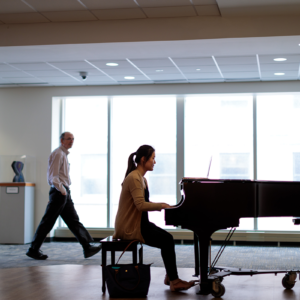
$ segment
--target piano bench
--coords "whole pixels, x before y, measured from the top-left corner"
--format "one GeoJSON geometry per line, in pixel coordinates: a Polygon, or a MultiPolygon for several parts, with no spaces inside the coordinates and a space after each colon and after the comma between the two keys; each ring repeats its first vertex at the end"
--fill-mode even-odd
{"type": "MultiPolygon", "coordinates": [[[[133,242],[130,240],[125,240],[115,239],[114,240],[112,236],[107,237],[107,238],[100,240],[102,247],[102,290],[103,294],[104,294],[106,290],[105,279],[105,268],[107,261],[107,252],[110,251],[111,253],[111,264],[114,265],[115,263],[115,252],[118,251],[123,252],[130,242],[133,242]]],[[[133,264],[137,264],[138,241],[132,243],[128,249],[125,250],[127,251],[131,251],[132,253],[133,264]]],[[[142,253],[140,253],[140,263],[142,263],[142,253]]],[[[139,250],[142,251],[142,248],[139,250]]]]}

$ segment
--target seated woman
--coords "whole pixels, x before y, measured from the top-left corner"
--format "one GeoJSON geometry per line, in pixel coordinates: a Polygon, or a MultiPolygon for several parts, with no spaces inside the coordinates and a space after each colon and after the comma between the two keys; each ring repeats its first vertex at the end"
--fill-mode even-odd
{"type": "Polygon", "coordinates": [[[165,284],[170,286],[171,291],[185,290],[194,285],[195,281],[187,282],[179,279],[177,271],[175,249],[173,238],[171,234],[152,223],[148,219],[148,211],[159,211],[171,207],[165,203],[153,203],[149,201],[149,192],[147,182],[144,176],[147,171],[153,171],[155,163],[155,149],[148,145],[143,145],[135,152],[130,155],[128,161],[128,166],[122,186],[118,209],[115,222],[115,227],[114,238],[128,240],[138,240],[152,247],[160,248],[162,257],[166,270],[165,284]]]}

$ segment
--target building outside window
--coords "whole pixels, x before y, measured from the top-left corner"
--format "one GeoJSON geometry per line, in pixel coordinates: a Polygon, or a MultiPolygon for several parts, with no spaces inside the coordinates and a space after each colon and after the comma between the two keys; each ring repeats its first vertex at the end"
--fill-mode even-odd
{"type": "MultiPolygon", "coordinates": [[[[129,155],[137,150],[139,146],[146,144],[154,146],[156,155],[156,164],[153,172],[147,172],[146,177],[149,185],[150,197],[150,201],[157,202],[164,202],[172,205],[176,204],[176,97],[172,96],[133,96],[131,97],[113,97],[111,108],[111,172],[110,179],[111,213],[110,226],[114,227],[115,216],[117,211],[121,187],[125,175],[129,155]]],[[[159,212],[149,212],[149,220],[162,227],[166,227],[164,220],[164,211],[159,212]]]]}
{"type": "MultiPolygon", "coordinates": [[[[210,161],[212,158],[210,170],[209,178],[218,179],[253,179],[253,99],[252,95],[198,95],[200,96],[186,97],[185,108],[185,158],[184,156],[185,168],[184,173],[186,177],[206,177],[210,161]]],[[[254,222],[253,218],[244,218],[240,220],[240,226],[236,229],[254,230],[254,222]]]]}
{"type": "Polygon", "coordinates": [[[220,179],[249,179],[252,177],[250,173],[250,165],[251,167],[250,154],[248,153],[220,153],[220,179]]]}
{"type": "Polygon", "coordinates": [[[293,153],[293,181],[300,181],[300,153],[293,153]]]}
{"type": "Polygon", "coordinates": [[[64,115],[63,130],[72,132],[75,138],[73,147],[69,151],[68,159],[70,164],[71,190],[73,201],[81,222],[87,227],[107,227],[107,122],[107,97],[69,97],[64,100],[64,115]]]}
{"type": "MultiPolygon", "coordinates": [[[[300,123],[300,113],[299,96],[291,94],[262,94],[257,96],[257,157],[258,161],[257,164],[258,180],[288,181],[299,180],[298,174],[299,170],[300,135],[299,133],[300,123]]],[[[298,231],[299,227],[293,225],[292,218],[258,218],[258,230],[285,231],[298,231]]]]}

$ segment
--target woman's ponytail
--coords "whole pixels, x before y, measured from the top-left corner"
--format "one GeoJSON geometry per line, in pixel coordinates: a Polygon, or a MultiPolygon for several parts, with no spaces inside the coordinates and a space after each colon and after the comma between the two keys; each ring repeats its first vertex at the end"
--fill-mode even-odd
{"type": "Polygon", "coordinates": [[[136,152],[135,152],[131,154],[130,155],[128,159],[128,165],[125,177],[126,178],[129,173],[133,171],[137,168],[136,164],[133,158],[136,154],[136,152]]]}

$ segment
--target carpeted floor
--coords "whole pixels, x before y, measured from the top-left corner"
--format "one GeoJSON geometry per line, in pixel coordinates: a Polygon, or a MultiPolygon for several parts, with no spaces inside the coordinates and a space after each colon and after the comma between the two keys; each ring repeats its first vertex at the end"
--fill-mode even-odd
{"type": "MultiPolygon", "coordinates": [[[[300,269],[300,248],[294,247],[271,247],[249,246],[227,246],[220,259],[217,265],[222,266],[255,269],[300,269]]],[[[88,259],[84,259],[81,247],[79,243],[61,242],[54,242],[50,243],[44,243],[41,250],[50,257],[44,261],[33,260],[25,255],[29,245],[0,245],[0,268],[10,268],[32,266],[61,265],[66,264],[91,265],[97,265],[101,264],[101,252],[88,259]]],[[[192,245],[176,245],[177,265],[180,268],[194,268],[194,251],[192,245]]],[[[144,246],[144,263],[153,263],[152,267],[163,267],[163,263],[161,258],[159,249],[144,246]]],[[[121,263],[131,263],[131,253],[125,253],[120,262],[121,263]]],[[[212,258],[214,258],[220,246],[212,246],[212,258]]],[[[111,260],[108,254],[108,262],[111,260]]]]}

